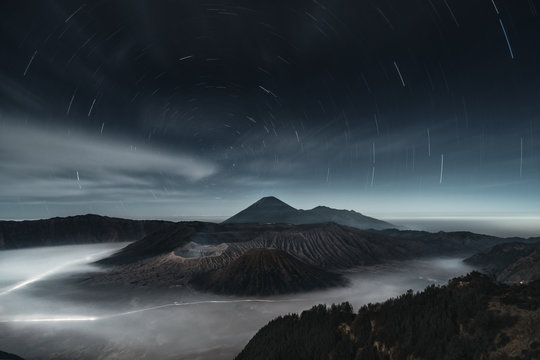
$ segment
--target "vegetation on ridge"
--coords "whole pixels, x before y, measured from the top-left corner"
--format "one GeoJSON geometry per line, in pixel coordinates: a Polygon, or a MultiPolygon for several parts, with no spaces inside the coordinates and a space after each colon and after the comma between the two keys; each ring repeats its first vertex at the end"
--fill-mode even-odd
{"type": "Polygon", "coordinates": [[[475,272],[452,280],[447,285],[440,287],[433,285],[418,293],[408,292],[397,298],[378,304],[364,305],[355,315],[350,304],[346,303],[329,307],[319,305],[298,315],[294,314],[279,317],[273,320],[259,331],[236,358],[237,360],[278,359],[360,359],[364,360],[377,359],[393,360],[406,359],[539,359],[540,352],[540,282],[533,282],[524,286],[512,286],[496,283],[488,276],[475,272]]]}

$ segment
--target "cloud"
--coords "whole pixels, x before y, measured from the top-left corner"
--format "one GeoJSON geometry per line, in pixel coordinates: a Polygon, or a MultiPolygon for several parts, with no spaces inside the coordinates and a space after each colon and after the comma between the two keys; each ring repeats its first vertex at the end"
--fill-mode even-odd
{"type": "Polygon", "coordinates": [[[175,187],[193,187],[200,181],[217,173],[219,167],[214,163],[183,151],[152,148],[146,144],[139,144],[123,139],[101,136],[93,136],[83,132],[71,132],[64,129],[54,128],[49,129],[31,124],[21,125],[6,123],[1,126],[0,137],[0,176],[3,186],[0,192],[0,200],[18,199],[22,201],[74,199],[83,200],[107,200],[112,197],[133,196],[142,191],[147,198],[150,190],[170,187],[173,193],[175,187]]]}

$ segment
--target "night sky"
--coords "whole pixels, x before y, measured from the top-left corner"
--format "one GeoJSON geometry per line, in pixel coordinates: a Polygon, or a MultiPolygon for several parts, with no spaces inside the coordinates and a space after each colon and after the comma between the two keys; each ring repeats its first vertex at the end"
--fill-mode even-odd
{"type": "Polygon", "coordinates": [[[216,218],[233,214],[263,196],[274,195],[300,209],[323,204],[380,216],[540,216],[540,0],[433,0],[191,1],[150,0],[100,1],[4,0],[0,5],[0,219],[24,219],[92,213],[133,218],[216,218]]]}

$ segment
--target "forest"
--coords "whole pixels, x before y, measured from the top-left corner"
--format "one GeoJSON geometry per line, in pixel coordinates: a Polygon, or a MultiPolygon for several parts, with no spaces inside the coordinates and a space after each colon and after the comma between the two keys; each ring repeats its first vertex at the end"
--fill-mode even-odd
{"type": "Polygon", "coordinates": [[[524,285],[511,286],[497,283],[490,277],[475,271],[467,275],[450,280],[445,286],[429,286],[424,291],[415,293],[411,290],[400,296],[382,303],[365,305],[355,313],[349,303],[316,306],[301,313],[281,316],[271,321],[254,336],[236,359],[360,359],[364,360],[431,359],[540,359],[540,280],[524,285]]]}

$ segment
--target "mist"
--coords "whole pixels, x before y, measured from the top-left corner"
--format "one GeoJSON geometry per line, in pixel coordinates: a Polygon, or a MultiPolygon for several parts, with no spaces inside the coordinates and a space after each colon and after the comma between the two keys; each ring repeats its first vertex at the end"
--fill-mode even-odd
{"type": "Polygon", "coordinates": [[[401,294],[409,289],[420,290],[431,284],[444,284],[449,279],[473,270],[461,262],[461,258],[429,258],[412,261],[387,263],[380,266],[350,270],[345,275],[350,281],[349,286],[322,291],[264,298],[243,298],[199,293],[187,288],[172,288],[168,289],[86,285],[84,280],[91,271],[101,271],[91,263],[126,244],[100,244],[96,245],[65,246],[6,251],[0,253],[0,348],[28,359],[111,359],[115,358],[168,359],[230,359],[241,350],[258,329],[277,316],[304,310],[320,303],[328,304],[349,301],[355,309],[364,304],[382,301],[401,294]]]}

